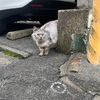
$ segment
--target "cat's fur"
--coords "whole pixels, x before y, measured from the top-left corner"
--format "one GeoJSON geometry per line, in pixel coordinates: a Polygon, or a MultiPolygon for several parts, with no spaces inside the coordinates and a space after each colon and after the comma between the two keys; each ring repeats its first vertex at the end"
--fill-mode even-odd
{"type": "Polygon", "coordinates": [[[52,48],[56,46],[58,38],[57,26],[57,22],[59,21],[55,20],[53,21],[51,21],[45,24],[39,29],[38,30],[35,26],[33,29],[32,39],[33,37],[33,39],[36,43],[39,48],[40,52],[39,54],[40,56],[47,55],[48,55],[50,48],[52,48]]]}

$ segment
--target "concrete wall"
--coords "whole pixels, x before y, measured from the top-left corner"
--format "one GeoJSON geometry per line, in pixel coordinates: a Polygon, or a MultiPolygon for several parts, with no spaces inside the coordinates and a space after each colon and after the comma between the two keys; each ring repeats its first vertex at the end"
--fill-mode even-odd
{"type": "Polygon", "coordinates": [[[77,6],[80,7],[92,8],[92,4],[93,0],[77,0],[77,6]]]}

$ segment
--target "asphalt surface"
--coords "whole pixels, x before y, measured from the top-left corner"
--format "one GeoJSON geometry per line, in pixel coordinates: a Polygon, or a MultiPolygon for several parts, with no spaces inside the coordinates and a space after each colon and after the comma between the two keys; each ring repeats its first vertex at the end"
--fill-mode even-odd
{"type": "Polygon", "coordinates": [[[7,40],[5,35],[0,37],[0,43],[12,47],[16,48],[20,50],[26,51],[33,54],[29,57],[25,59],[20,59],[8,56],[3,54],[1,50],[0,55],[0,100],[91,100],[91,95],[86,93],[87,92],[80,92],[69,85],[67,85],[62,82],[60,82],[59,77],[59,68],[63,63],[67,61],[68,58],[67,55],[62,54],[58,53],[54,50],[51,50],[48,56],[44,56],[42,57],[38,56],[39,51],[36,45],[30,36],[29,37],[25,37],[21,39],[15,40],[7,40]]]}

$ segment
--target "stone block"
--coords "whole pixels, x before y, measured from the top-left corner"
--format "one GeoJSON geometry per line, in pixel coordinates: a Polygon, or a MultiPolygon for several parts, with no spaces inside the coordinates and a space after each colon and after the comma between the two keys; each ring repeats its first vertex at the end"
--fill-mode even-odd
{"type": "Polygon", "coordinates": [[[6,36],[7,38],[13,40],[21,38],[28,36],[29,36],[33,33],[33,29],[31,27],[30,29],[26,29],[14,31],[8,32],[6,36]]]}
{"type": "MultiPolygon", "coordinates": [[[[79,37],[80,35],[84,38],[82,40],[81,38],[81,42],[80,40],[77,45],[80,47],[81,48],[83,48],[79,46],[82,46],[83,44],[81,43],[83,43],[85,36],[86,35],[87,35],[86,31],[87,32],[86,26],[87,28],[88,18],[89,10],[87,9],[72,9],[70,10],[59,10],[58,13],[58,41],[57,48],[58,52],[60,52],[66,54],[70,54],[71,52],[71,46],[73,41],[75,41],[73,37],[75,37],[76,34],[80,34],[79,37]]],[[[76,47],[75,45],[74,47],[76,47]]]]}

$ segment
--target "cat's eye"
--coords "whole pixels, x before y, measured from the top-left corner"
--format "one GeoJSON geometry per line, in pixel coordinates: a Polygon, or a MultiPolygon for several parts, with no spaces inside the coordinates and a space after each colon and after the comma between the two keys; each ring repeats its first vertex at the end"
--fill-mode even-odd
{"type": "Polygon", "coordinates": [[[43,36],[45,34],[40,34],[43,36]]]}

